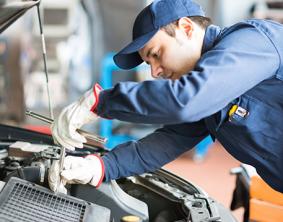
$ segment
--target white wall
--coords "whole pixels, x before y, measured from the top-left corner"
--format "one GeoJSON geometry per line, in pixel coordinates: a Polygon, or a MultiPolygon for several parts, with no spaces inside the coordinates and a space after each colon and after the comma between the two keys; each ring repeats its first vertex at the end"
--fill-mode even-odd
{"type": "MultiPolygon", "coordinates": [[[[218,25],[222,27],[228,26],[247,18],[249,18],[249,11],[252,5],[252,4],[263,1],[264,0],[193,0],[196,2],[200,4],[208,17],[212,18],[214,24],[218,25]]],[[[147,0],[148,4],[152,2],[152,0],[147,0]]]]}
{"type": "Polygon", "coordinates": [[[197,2],[201,5],[202,5],[204,10],[205,10],[207,16],[212,18],[214,23],[222,27],[231,25],[244,19],[249,18],[249,11],[253,3],[257,3],[263,0],[208,0],[194,0],[197,2]]]}

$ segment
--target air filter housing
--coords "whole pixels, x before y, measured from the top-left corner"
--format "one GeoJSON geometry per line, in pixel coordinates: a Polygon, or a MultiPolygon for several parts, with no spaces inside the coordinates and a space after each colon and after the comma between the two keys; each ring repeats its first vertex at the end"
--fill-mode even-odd
{"type": "Polygon", "coordinates": [[[7,182],[0,195],[0,222],[41,222],[91,222],[110,222],[110,210],[104,207],[97,205],[66,195],[60,193],[56,194],[46,188],[18,178],[13,177],[7,182]]]}

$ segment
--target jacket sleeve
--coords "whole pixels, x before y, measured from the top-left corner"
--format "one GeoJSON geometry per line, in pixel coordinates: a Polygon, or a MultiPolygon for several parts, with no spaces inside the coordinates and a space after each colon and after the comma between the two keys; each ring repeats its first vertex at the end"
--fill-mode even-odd
{"type": "Polygon", "coordinates": [[[192,148],[208,135],[208,132],[203,121],[192,123],[188,123],[176,125],[168,125],[161,128],[144,138],[137,141],[132,141],[119,145],[113,150],[102,157],[105,165],[105,180],[108,181],[112,179],[140,174],[158,169],[167,163],[173,160],[186,151],[192,148]]]}
{"type": "Polygon", "coordinates": [[[102,91],[100,95],[100,101],[97,109],[98,115],[107,118],[113,118],[125,121],[141,123],[172,124],[178,124],[184,122],[194,122],[211,115],[224,108],[227,104],[264,80],[273,76],[279,67],[280,62],[278,53],[276,49],[269,39],[259,31],[253,27],[247,27],[231,33],[223,38],[210,50],[203,54],[201,58],[196,65],[194,70],[177,80],[160,80],[146,81],[141,83],[129,82],[122,82],[117,84],[111,89],[102,91]]]}

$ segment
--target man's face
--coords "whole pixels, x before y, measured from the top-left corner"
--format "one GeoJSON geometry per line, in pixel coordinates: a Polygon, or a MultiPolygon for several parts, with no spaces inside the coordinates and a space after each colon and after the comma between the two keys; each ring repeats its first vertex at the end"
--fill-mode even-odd
{"type": "Polygon", "coordinates": [[[194,38],[190,38],[186,32],[182,29],[176,28],[176,36],[172,37],[162,30],[159,30],[152,38],[139,52],[140,56],[146,63],[150,65],[151,69],[151,73],[154,78],[179,79],[182,75],[186,74],[193,69],[196,63],[200,57],[201,46],[197,45],[194,38]]]}

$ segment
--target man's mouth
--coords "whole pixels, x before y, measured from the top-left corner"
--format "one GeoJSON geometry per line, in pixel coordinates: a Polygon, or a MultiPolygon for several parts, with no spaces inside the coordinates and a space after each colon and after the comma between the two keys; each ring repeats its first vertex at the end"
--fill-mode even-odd
{"type": "Polygon", "coordinates": [[[172,73],[171,75],[167,76],[167,79],[171,79],[173,75],[172,73]]]}
{"type": "Polygon", "coordinates": [[[173,77],[173,73],[169,74],[165,74],[165,73],[160,76],[164,79],[171,79],[173,77]]]}

